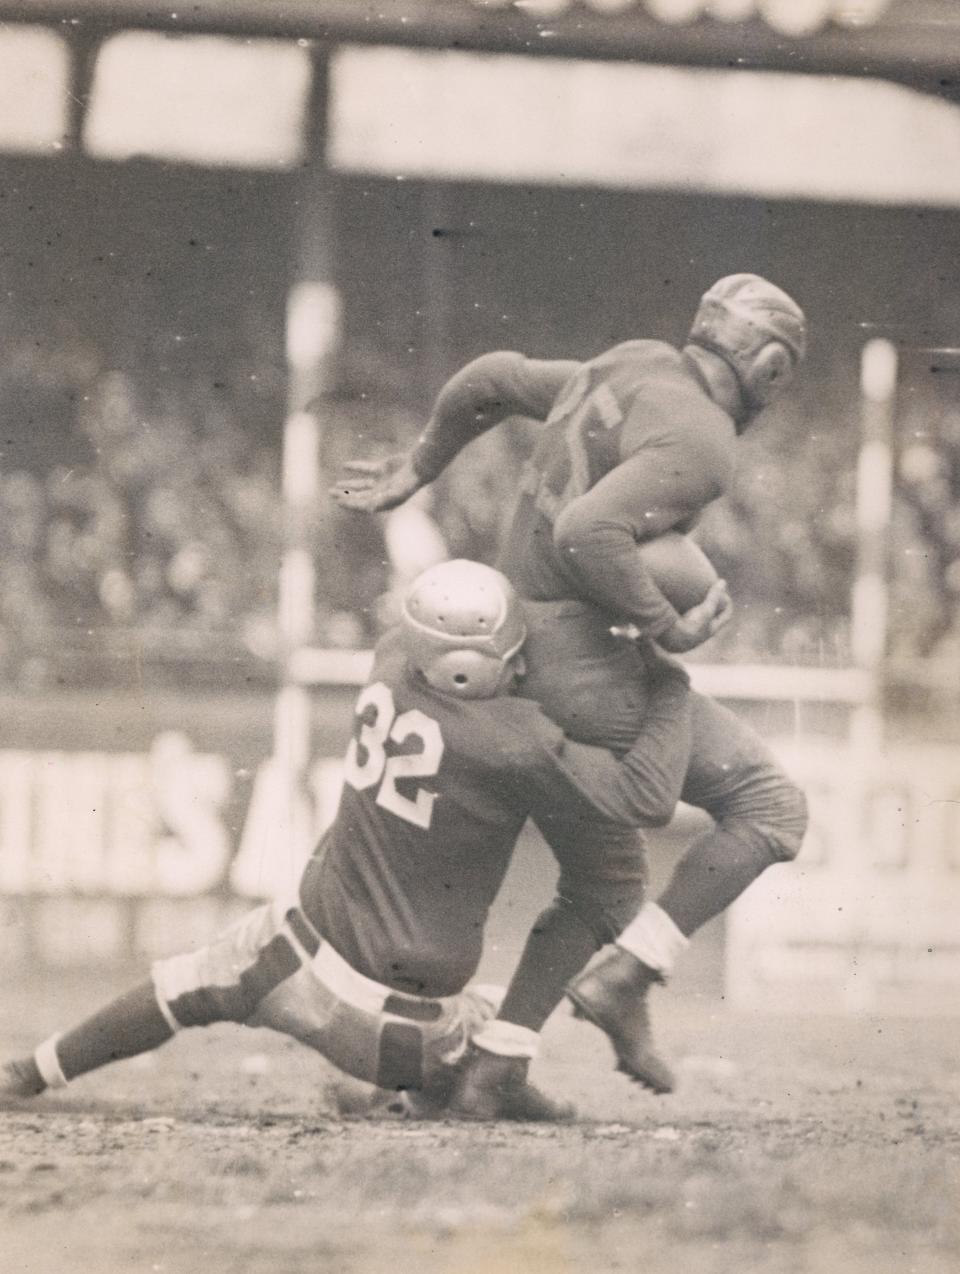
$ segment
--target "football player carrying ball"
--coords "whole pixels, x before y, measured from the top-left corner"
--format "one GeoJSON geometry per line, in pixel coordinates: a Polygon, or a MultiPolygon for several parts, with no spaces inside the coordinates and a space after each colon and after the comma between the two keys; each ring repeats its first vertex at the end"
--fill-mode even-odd
{"type": "MultiPolygon", "coordinates": [[[[788,294],[758,275],[738,274],[719,279],[702,297],[686,341],[680,350],[659,340],[629,340],[586,362],[533,360],[515,352],[492,352],[473,361],[447,381],[420,440],[409,452],[381,463],[348,465],[330,494],[348,508],[375,511],[393,508],[433,479],[473,438],[515,414],[545,422],[522,483],[499,563],[521,595],[538,603],[540,614],[531,626],[524,694],[535,698],[571,737],[623,752],[637,734],[645,704],[642,652],[610,637],[610,625],[624,627],[674,653],[693,649],[714,634],[729,615],[729,597],[718,582],[704,602],[679,612],[658,586],[639,548],[667,532],[688,533],[705,507],[729,488],[737,435],[789,385],[806,352],[804,312],[788,294]]],[[[693,931],[725,909],[767,866],[796,856],[806,828],[806,800],[753,731],[715,701],[693,695],[693,748],[681,799],[710,813],[715,825],[689,847],[657,902],[647,902],[625,929],[616,908],[583,909],[563,893],[537,921],[498,1018],[504,1033],[497,1043],[495,1025],[484,1033],[487,1056],[479,1055],[465,1103],[489,1111],[511,1066],[518,1071],[548,1015],[600,944],[618,941],[593,969],[570,985],[570,994],[579,1010],[609,1033],[620,1068],[657,1093],[671,1090],[674,1079],[654,1048],[646,1001],[648,988],[665,979],[693,931]]],[[[579,829],[580,851],[593,866],[602,859],[609,831],[599,826],[579,829]]],[[[611,849],[611,890],[615,889],[619,848],[611,849]]]]}

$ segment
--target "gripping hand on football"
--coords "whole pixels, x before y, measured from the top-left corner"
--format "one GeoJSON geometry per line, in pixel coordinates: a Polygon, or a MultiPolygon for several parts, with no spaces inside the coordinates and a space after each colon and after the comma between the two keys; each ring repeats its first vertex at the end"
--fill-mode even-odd
{"type": "Polygon", "coordinates": [[[328,489],[334,501],[345,508],[369,512],[388,511],[402,504],[423,485],[423,481],[417,473],[408,454],[404,453],[374,461],[354,460],[345,463],[335,484],[328,489]]]}
{"type": "Polygon", "coordinates": [[[674,624],[657,638],[658,644],[664,649],[673,653],[681,653],[694,649],[714,635],[728,622],[732,613],[732,603],[725,580],[717,580],[710,588],[704,600],[681,615],[674,624]]]}

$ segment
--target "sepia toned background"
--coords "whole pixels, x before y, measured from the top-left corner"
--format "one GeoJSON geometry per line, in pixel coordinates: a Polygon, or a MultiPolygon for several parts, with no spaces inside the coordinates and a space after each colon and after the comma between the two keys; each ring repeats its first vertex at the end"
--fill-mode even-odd
{"type": "MultiPolygon", "coordinates": [[[[341,756],[372,644],[394,614],[398,591],[420,568],[447,555],[494,559],[514,483],[537,426],[515,419],[471,447],[414,505],[381,519],[334,509],[323,491],[345,457],[384,455],[415,438],[444,379],[472,356],[500,347],[544,357],[584,358],[633,335],[681,341],[700,294],[721,274],[764,273],[798,298],[810,319],[810,357],[794,391],[742,439],[735,490],[706,514],[696,536],[731,586],[735,620],[690,660],[694,679],[757,725],[808,790],[814,821],[799,862],[766,873],[727,917],[698,936],[677,974],[673,1043],[690,1057],[691,1098],[665,1114],[623,1100],[598,1055],[559,1030],[557,1052],[582,1050],[592,1070],[560,1071],[597,1121],[678,1132],[677,1190],[705,1171],[700,1138],[713,1119],[731,1135],[717,1145],[743,1194],[711,1195],[715,1229],[665,1228],[696,1268],[831,1268],[947,1269],[959,1249],[944,1212],[957,1132],[944,1111],[958,1080],[949,1042],[960,1003],[960,324],[960,16],[951,0],[234,0],[162,9],[143,0],[0,0],[0,944],[7,993],[4,1039],[80,1000],[155,956],[192,944],[291,877],[336,806],[341,756]],[[778,1154],[771,1122],[782,1118],[793,1138],[828,1105],[810,1171],[829,1179],[834,1151],[904,1155],[903,1175],[889,1180],[872,1167],[864,1196],[803,1195],[804,1223],[783,1222],[789,1179],[752,1215],[753,1178],[732,1171],[744,1146],[762,1146],[749,1171],[762,1177],[778,1154]],[[933,1112],[909,1149],[880,1126],[883,1109],[912,1101],[927,1090],[933,1112]],[[890,1224],[910,1258],[882,1267],[887,1238],[876,1220],[895,1193],[908,1200],[890,1224]],[[861,1109],[855,1040],[878,1095],[861,1109]],[[825,1207],[834,1238],[803,1247],[825,1207]],[[844,1246],[846,1208],[870,1233],[844,1246]],[[922,1190],[928,1144],[938,1184],[922,1190]],[[779,1256],[758,1255],[772,1224],[779,1256]],[[794,1082],[801,1107],[778,1104],[794,1082]]],[[[532,833],[524,841],[490,925],[485,973],[504,979],[554,879],[550,860],[532,833]]],[[[216,1108],[247,1127],[259,1105],[240,1044],[199,1052],[227,1093],[235,1061],[242,1091],[216,1108]]],[[[575,1269],[586,1263],[581,1216],[568,1264],[550,1264],[539,1242],[503,1266],[455,1227],[459,1268],[575,1269]]],[[[685,809],[650,849],[653,883],[667,875],[696,817],[685,809]]],[[[293,1121],[299,1072],[268,1049],[264,1084],[293,1121]]],[[[302,1253],[245,1258],[222,1238],[227,1269],[302,1269],[302,1253]]],[[[202,1101],[174,1068],[157,1089],[200,1125],[202,1101]]],[[[331,1261],[372,1270],[380,1258],[342,1242],[331,1261]]],[[[102,1267],[140,1269],[122,1243],[103,1246],[102,1267]]],[[[637,1224],[662,1202],[643,1194],[622,1205],[637,1224]]],[[[584,1225],[607,1223],[614,1205],[603,1191],[584,1225]]],[[[142,1099],[132,1076],[119,1082],[124,1101],[142,1099]]]]}

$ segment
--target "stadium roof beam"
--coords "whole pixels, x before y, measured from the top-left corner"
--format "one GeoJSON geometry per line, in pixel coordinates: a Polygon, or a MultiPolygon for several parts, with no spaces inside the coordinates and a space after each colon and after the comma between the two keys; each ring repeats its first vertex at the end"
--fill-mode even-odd
{"type": "Polygon", "coordinates": [[[286,0],[171,0],[112,0],[108,7],[103,0],[0,0],[0,21],[41,23],[67,28],[130,29],[309,39],[330,43],[346,42],[654,63],[879,77],[950,98],[960,97],[960,7],[955,0],[896,0],[871,24],[855,27],[828,25],[806,37],[787,37],[759,19],[727,23],[706,17],[682,25],[666,23],[639,6],[608,13],[577,2],[550,17],[504,5],[481,5],[471,0],[286,0]]]}

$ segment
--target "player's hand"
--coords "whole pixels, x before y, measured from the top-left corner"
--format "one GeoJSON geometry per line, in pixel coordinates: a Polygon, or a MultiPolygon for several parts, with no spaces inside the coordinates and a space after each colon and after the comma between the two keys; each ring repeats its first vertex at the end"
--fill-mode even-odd
{"type": "Polygon", "coordinates": [[[424,484],[416,472],[408,454],[399,454],[377,461],[356,460],[345,462],[335,484],[327,490],[336,503],[348,509],[371,512],[387,511],[401,505],[424,484]]]}
{"type": "Polygon", "coordinates": [[[718,580],[711,587],[703,601],[680,616],[670,629],[658,637],[658,643],[666,650],[673,653],[682,653],[695,648],[717,633],[730,619],[732,612],[732,603],[725,580],[718,580]]]}

